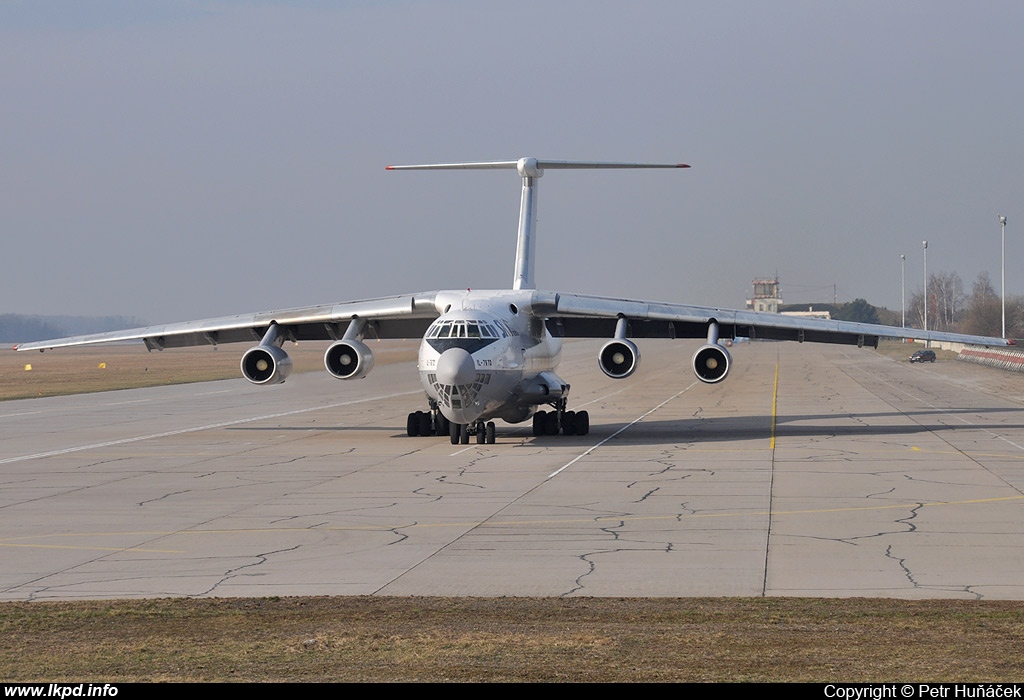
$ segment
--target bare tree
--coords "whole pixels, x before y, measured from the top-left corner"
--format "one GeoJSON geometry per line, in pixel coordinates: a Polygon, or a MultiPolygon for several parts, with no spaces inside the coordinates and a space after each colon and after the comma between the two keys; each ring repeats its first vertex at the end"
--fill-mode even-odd
{"type": "MultiPolygon", "coordinates": [[[[929,330],[949,330],[962,316],[964,301],[963,284],[958,274],[954,272],[931,273],[928,283],[927,325],[929,330]]],[[[912,294],[907,310],[908,316],[914,324],[921,328],[925,328],[925,308],[923,291],[919,290],[912,294]]]]}
{"type": "MultiPolygon", "coordinates": [[[[928,328],[932,330],[954,330],[969,334],[999,337],[1002,331],[1001,326],[1002,301],[994,290],[989,273],[983,270],[972,284],[970,297],[965,297],[961,280],[956,273],[938,273],[929,276],[928,328]]],[[[1006,302],[1007,336],[1011,338],[1024,338],[1024,296],[1008,296],[1006,302]]],[[[920,328],[924,328],[924,293],[919,288],[909,298],[906,310],[908,323],[920,328]]]]}
{"type": "Polygon", "coordinates": [[[932,327],[936,330],[949,330],[960,320],[964,303],[963,284],[958,274],[954,272],[940,272],[932,275],[929,280],[929,294],[933,301],[929,309],[929,321],[933,318],[932,311],[934,307],[936,319],[932,327]]]}
{"type": "Polygon", "coordinates": [[[972,292],[959,327],[962,332],[979,335],[996,336],[1001,335],[1001,303],[992,286],[990,276],[986,271],[981,271],[972,286],[972,292]]]}
{"type": "Polygon", "coordinates": [[[907,304],[906,311],[907,322],[911,327],[921,328],[925,328],[924,307],[924,295],[922,290],[919,289],[913,292],[907,304]]]}
{"type": "Polygon", "coordinates": [[[998,300],[998,297],[994,290],[989,273],[981,270],[972,286],[972,293],[969,302],[972,305],[978,302],[995,299],[998,300]]]}
{"type": "Polygon", "coordinates": [[[1020,296],[1008,296],[1006,300],[1006,309],[1007,325],[1006,332],[1008,337],[1016,339],[1020,339],[1024,338],[1024,297],[1020,296]]]}

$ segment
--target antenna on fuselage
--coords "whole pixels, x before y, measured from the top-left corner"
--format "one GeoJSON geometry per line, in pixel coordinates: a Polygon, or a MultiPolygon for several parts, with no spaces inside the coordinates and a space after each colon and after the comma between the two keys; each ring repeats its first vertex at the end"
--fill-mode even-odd
{"type": "Polygon", "coordinates": [[[514,274],[512,289],[534,289],[534,236],[537,218],[537,180],[542,176],[545,169],[636,169],[659,168],[690,168],[685,164],[667,164],[546,160],[530,157],[526,157],[511,161],[386,166],[386,170],[445,169],[517,169],[523,183],[514,274]]]}

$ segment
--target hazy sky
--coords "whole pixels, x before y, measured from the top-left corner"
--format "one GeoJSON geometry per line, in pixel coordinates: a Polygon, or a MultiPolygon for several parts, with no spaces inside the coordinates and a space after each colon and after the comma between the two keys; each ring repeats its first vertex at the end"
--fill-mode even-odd
{"type": "Polygon", "coordinates": [[[836,284],[840,302],[858,298],[900,309],[900,253],[906,253],[907,294],[922,286],[922,239],[928,239],[928,271],[957,271],[968,289],[979,271],[988,270],[998,292],[1000,257],[999,213],[1007,216],[1007,292],[1024,295],[1024,59],[1024,2],[907,1],[665,2],[418,0],[365,2],[0,0],[0,204],[3,246],[0,313],[130,314],[155,323],[443,288],[504,288],[511,284],[520,184],[514,172],[385,172],[385,164],[520,158],[683,161],[691,170],[636,172],[548,172],[540,182],[537,285],[549,289],[742,308],[752,278],[778,273],[786,301],[830,300],[836,284]]]}

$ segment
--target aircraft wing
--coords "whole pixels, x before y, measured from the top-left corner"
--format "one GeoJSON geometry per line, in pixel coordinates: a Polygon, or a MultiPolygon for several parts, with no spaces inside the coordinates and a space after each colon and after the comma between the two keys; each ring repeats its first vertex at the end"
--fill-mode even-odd
{"type": "Polygon", "coordinates": [[[547,324],[552,336],[614,338],[617,320],[623,316],[628,322],[626,336],[632,338],[706,338],[710,321],[718,321],[718,333],[721,338],[747,338],[843,344],[877,347],[879,338],[902,338],[992,346],[1008,346],[1014,343],[1000,338],[959,334],[835,320],[817,319],[779,314],[570,294],[545,293],[547,324]]]}
{"type": "Polygon", "coordinates": [[[355,318],[366,319],[365,336],[371,338],[421,338],[432,320],[439,315],[434,302],[437,292],[422,293],[224,317],[24,343],[15,346],[18,351],[38,350],[139,340],[143,341],[149,350],[237,342],[260,342],[272,324],[277,324],[279,336],[286,340],[335,340],[343,337],[350,321],[355,318]]]}

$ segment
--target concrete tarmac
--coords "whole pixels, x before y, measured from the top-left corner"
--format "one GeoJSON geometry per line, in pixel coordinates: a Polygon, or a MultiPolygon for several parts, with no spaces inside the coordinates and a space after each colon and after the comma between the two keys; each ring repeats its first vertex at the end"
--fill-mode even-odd
{"type": "Polygon", "coordinates": [[[447,438],[406,438],[406,413],[426,406],[413,363],[380,365],[364,380],[341,382],[322,372],[295,375],[278,387],[257,387],[239,380],[0,403],[0,600],[20,600],[219,596],[370,595],[577,596],[785,596],[1024,599],[1024,376],[952,361],[919,366],[855,348],[774,342],[735,345],[731,375],[718,386],[697,383],[688,365],[696,341],[642,341],[643,362],[634,378],[606,379],[595,366],[599,342],[567,342],[559,373],[572,384],[570,408],[590,410],[592,429],[588,437],[532,437],[528,426],[498,425],[497,445],[451,446],[447,438]]]}

